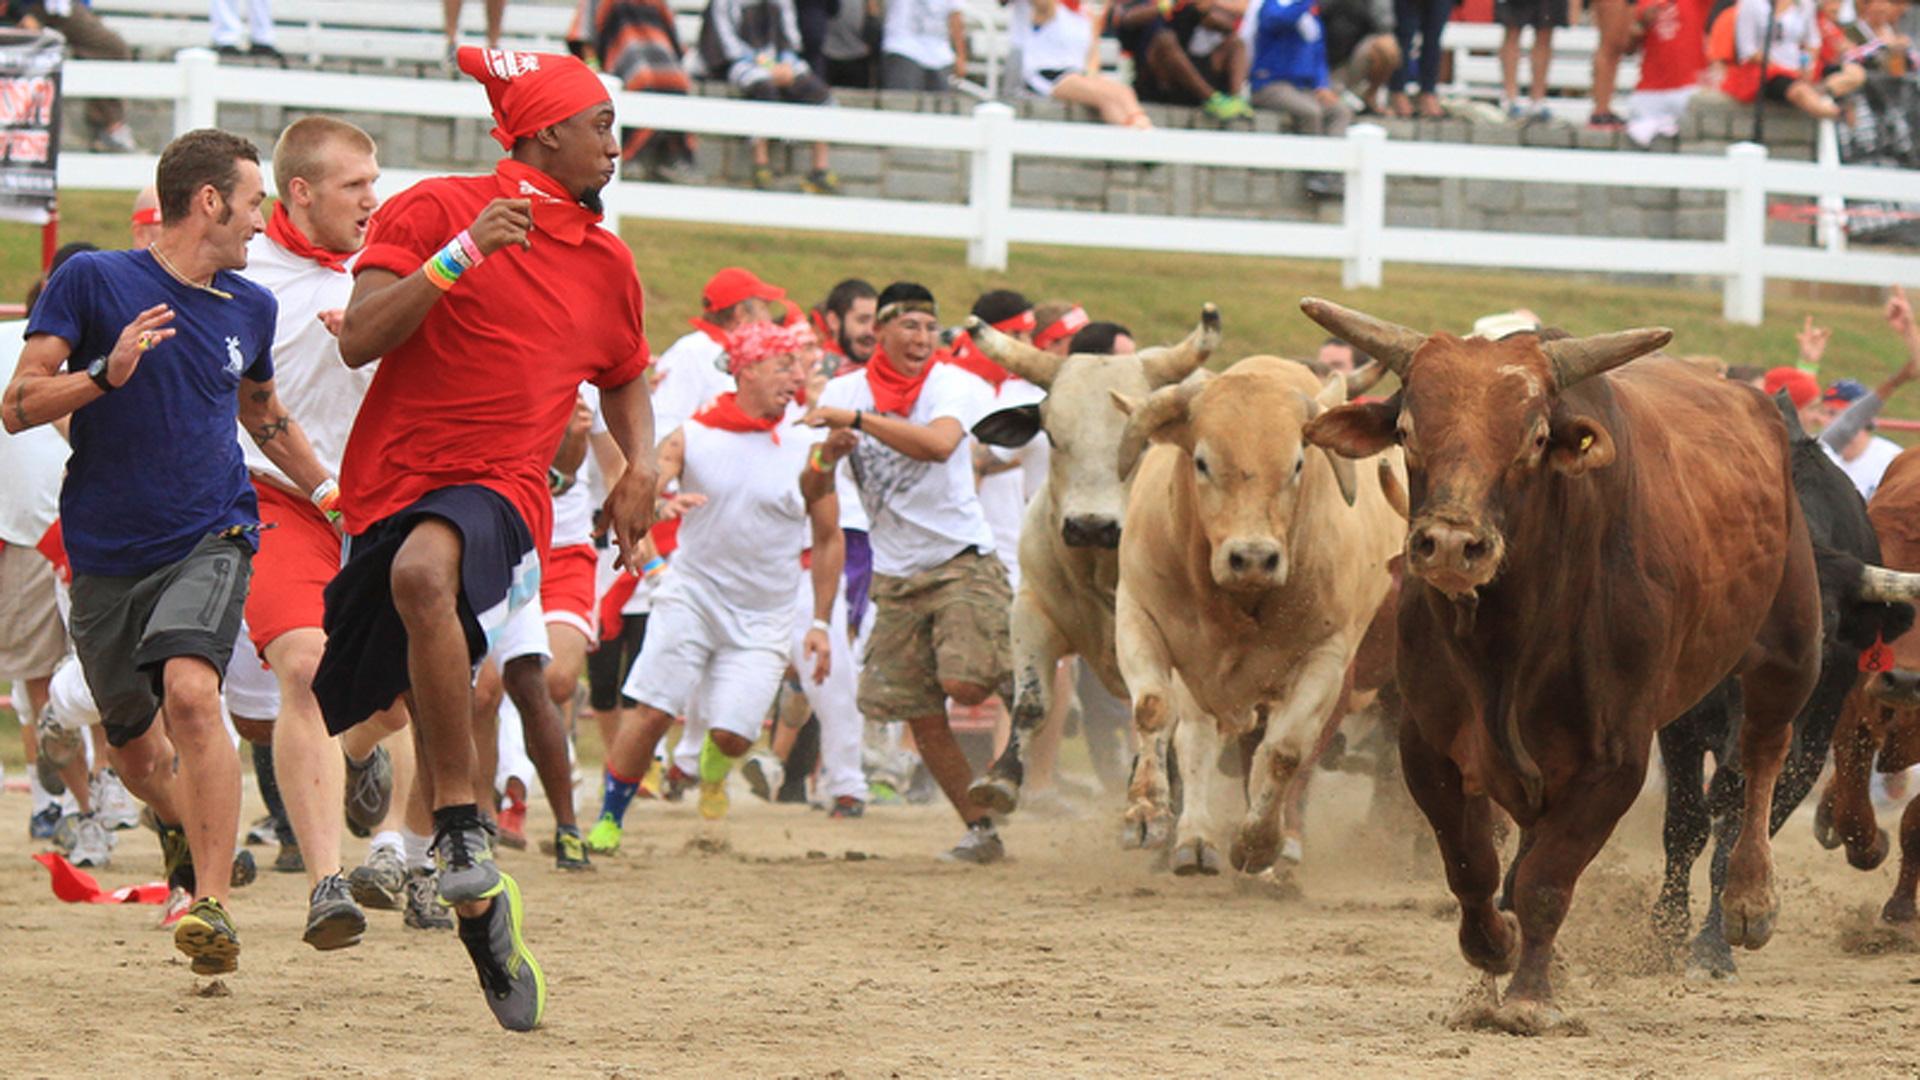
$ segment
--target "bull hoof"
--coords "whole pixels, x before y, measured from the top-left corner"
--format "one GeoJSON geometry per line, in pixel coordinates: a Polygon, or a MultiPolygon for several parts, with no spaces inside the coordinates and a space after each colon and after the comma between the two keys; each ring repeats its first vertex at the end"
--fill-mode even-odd
{"type": "Polygon", "coordinates": [[[1774,930],[1779,910],[1779,900],[1769,882],[1763,882],[1754,896],[1736,894],[1730,887],[1723,899],[1725,938],[1729,946],[1756,950],[1768,944],[1774,930]]]}
{"type": "Polygon", "coordinates": [[[1817,842],[1826,850],[1835,850],[1841,846],[1843,839],[1833,822],[1830,804],[1823,798],[1817,805],[1813,823],[1813,831],[1817,842]]]}
{"type": "Polygon", "coordinates": [[[1726,940],[1703,929],[1692,941],[1685,975],[1690,979],[1733,982],[1737,975],[1737,968],[1731,948],[1726,940]]]}
{"type": "Polygon", "coordinates": [[[1280,859],[1292,865],[1299,865],[1303,859],[1303,847],[1301,839],[1294,835],[1289,835],[1284,838],[1279,854],[1280,859]]]}
{"type": "Polygon", "coordinates": [[[1514,1035],[1534,1037],[1555,1035],[1564,1036],[1584,1036],[1590,1033],[1585,1023],[1562,1012],[1549,1001],[1510,998],[1486,1014],[1478,1029],[1514,1035]]]}
{"type": "Polygon", "coordinates": [[[1136,804],[1127,811],[1123,824],[1121,846],[1125,849],[1163,849],[1169,845],[1173,830],[1173,819],[1171,814],[1157,810],[1145,804],[1136,804]]]}
{"type": "Polygon", "coordinates": [[[1010,815],[1017,809],[1019,797],[1019,786],[1009,779],[989,774],[976,781],[969,789],[969,798],[976,805],[999,815],[1010,815]]]}
{"type": "Polygon", "coordinates": [[[1247,874],[1257,874],[1273,867],[1280,845],[1280,838],[1272,827],[1263,822],[1243,825],[1237,832],[1230,851],[1230,861],[1235,869],[1247,874]]]}
{"type": "Polygon", "coordinates": [[[1215,876],[1221,873],[1221,860],[1217,848],[1203,839],[1195,838],[1177,843],[1171,853],[1171,870],[1177,876],[1192,876],[1196,875],[1215,876]]]}
{"type": "Polygon", "coordinates": [[[1889,899],[1881,911],[1880,918],[1882,922],[1910,933],[1916,929],[1916,923],[1920,921],[1920,911],[1916,911],[1916,903],[1913,896],[1896,896],[1889,899]]]}
{"type": "Polygon", "coordinates": [[[1876,827],[1874,840],[1871,846],[1864,849],[1858,849],[1849,843],[1847,850],[1847,859],[1850,865],[1859,870],[1875,870],[1883,863],[1890,851],[1890,837],[1886,830],[1876,827]]]}
{"type": "Polygon", "coordinates": [[[1520,945],[1520,935],[1517,916],[1511,911],[1498,911],[1495,922],[1489,925],[1481,924],[1463,917],[1459,933],[1459,943],[1464,958],[1472,965],[1491,975],[1510,975],[1517,965],[1520,945]]]}

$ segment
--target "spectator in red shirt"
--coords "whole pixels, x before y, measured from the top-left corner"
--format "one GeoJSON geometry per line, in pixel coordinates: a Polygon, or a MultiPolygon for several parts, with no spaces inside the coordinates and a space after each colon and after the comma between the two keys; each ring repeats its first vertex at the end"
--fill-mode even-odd
{"type": "Polygon", "coordinates": [[[1707,65],[1705,31],[1713,0],[1638,0],[1631,29],[1632,38],[1643,52],[1641,76],[1632,104],[1632,117],[1626,126],[1630,138],[1643,147],[1657,137],[1677,135],[1679,121],[1695,91],[1700,88],[1707,65]]]}

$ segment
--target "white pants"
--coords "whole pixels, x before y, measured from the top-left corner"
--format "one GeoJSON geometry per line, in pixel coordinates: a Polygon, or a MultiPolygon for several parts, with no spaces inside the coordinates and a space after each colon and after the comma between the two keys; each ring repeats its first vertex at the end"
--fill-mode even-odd
{"type": "MultiPolygon", "coordinates": [[[[721,610],[720,601],[708,599],[691,589],[681,588],[656,595],[648,623],[646,639],[623,690],[628,697],[657,710],[689,720],[681,742],[684,747],[698,720],[707,726],[732,733],[750,741],[758,739],[787,665],[787,652],[770,641],[753,641],[741,630],[739,613],[721,610]]],[[[698,742],[694,743],[693,760],[697,772],[698,742]]]]}
{"type": "Polygon", "coordinates": [[[516,778],[522,782],[524,790],[530,797],[534,787],[534,766],[526,749],[523,718],[509,697],[503,694],[497,715],[498,719],[497,745],[498,753],[494,782],[496,791],[504,796],[508,780],[516,778]]]}
{"type": "MultiPolygon", "coordinates": [[[[217,46],[237,46],[241,44],[242,25],[238,9],[240,0],[210,0],[210,20],[212,27],[212,41],[217,46]]],[[[270,46],[274,40],[274,29],[269,0],[247,0],[248,14],[247,21],[251,42],[270,46]]]]}
{"type": "Polygon", "coordinates": [[[829,800],[845,796],[865,801],[870,797],[862,764],[864,723],[856,704],[858,673],[854,651],[848,639],[844,579],[834,601],[830,628],[830,670],[825,680],[816,684],[811,678],[813,663],[804,652],[804,640],[813,620],[814,600],[811,573],[800,576],[791,661],[820,728],[821,797],[829,800]]]}

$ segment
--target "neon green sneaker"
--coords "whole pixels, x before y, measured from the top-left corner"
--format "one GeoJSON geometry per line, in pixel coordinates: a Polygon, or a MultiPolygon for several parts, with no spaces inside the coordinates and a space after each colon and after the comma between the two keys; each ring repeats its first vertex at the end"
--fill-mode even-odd
{"type": "Polygon", "coordinates": [[[709,820],[718,820],[726,815],[730,804],[725,788],[724,781],[710,782],[703,781],[700,785],[700,792],[698,810],[702,818],[709,820]]]}
{"type": "Polygon", "coordinates": [[[612,854],[618,851],[622,839],[623,831],[621,825],[609,815],[602,815],[587,834],[585,841],[586,849],[597,854],[612,854]]]}
{"type": "Polygon", "coordinates": [[[490,1009],[501,1026],[512,1031],[528,1031],[540,1026],[548,995],[543,973],[523,937],[524,905],[519,887],[510,875],[501,874],[502,890],[496,894],[486,914],[473,918],[459,917],[458,935],[471,957],[490,1009]]]}

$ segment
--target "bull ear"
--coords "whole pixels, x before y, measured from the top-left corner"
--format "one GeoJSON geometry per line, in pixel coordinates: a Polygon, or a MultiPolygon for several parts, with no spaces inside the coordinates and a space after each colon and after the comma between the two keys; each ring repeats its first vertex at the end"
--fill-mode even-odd
{"type": "Polygon", "coordinates": [[[1383,452],[1395,444],[1395,431],[1401,402],[1397,396],[1384,403],[1352,403],[1328,410],[1308,422],[1302,433],[1307,441],[1332,453],[1347,458],[1362,458],[1383,452]]]}
{"type": "Polygon", "coordinates": [[[1557,419],[1551,424],[1549,448],[1545,457],[1549,466],[1567,476],[1579,476],[1591,471],[1608,467],[1615,458],[1615,444],[1607,430],[1595,420],[1587,417],[1557,419]]]}
{"type": "MultiPolygon", "coordinates": [[[[1131,474],[1149,443],[1172,443],[1189,447],[1191,439],[1189,421],[1191,402],[1210,380],[1205,372],[1177,384],[1157,390],[1144,401],[1133,407],[1122,435],[1117,462],[1119,474],[1123,480],[1131,474]]],[[[1129,401],[1115,392],[1115,402],[1125,410],[1129,401]]]]}
{"type": "Polygon", "coordinates": [[[1042,388],[1049,388],[1065,358],[1033,347],[999,331],[974,316],[968,316],[967,330],[982,353],[1014,374],[1042,388]]]}
{"type": "Polygon", "coordinates": [[[1041,408],[1039,403],[1029,403],[995,411],[984,417],[973,426],[972,433],[981,443],[1008,448],[1021,447],[1033,440],[1041,430],[1041,408]]]}
{"type": "Polygon", "coordinates": [[[1203,308],[1198,326],[1183,341],[1173,346],[1149,348],[1138,353],[1137,358],[1151,386],[1162,387],[1180,382],[1204,364],[1220,344],[1221,322],[1217,307],[1209,302],[1203,308]]]}

